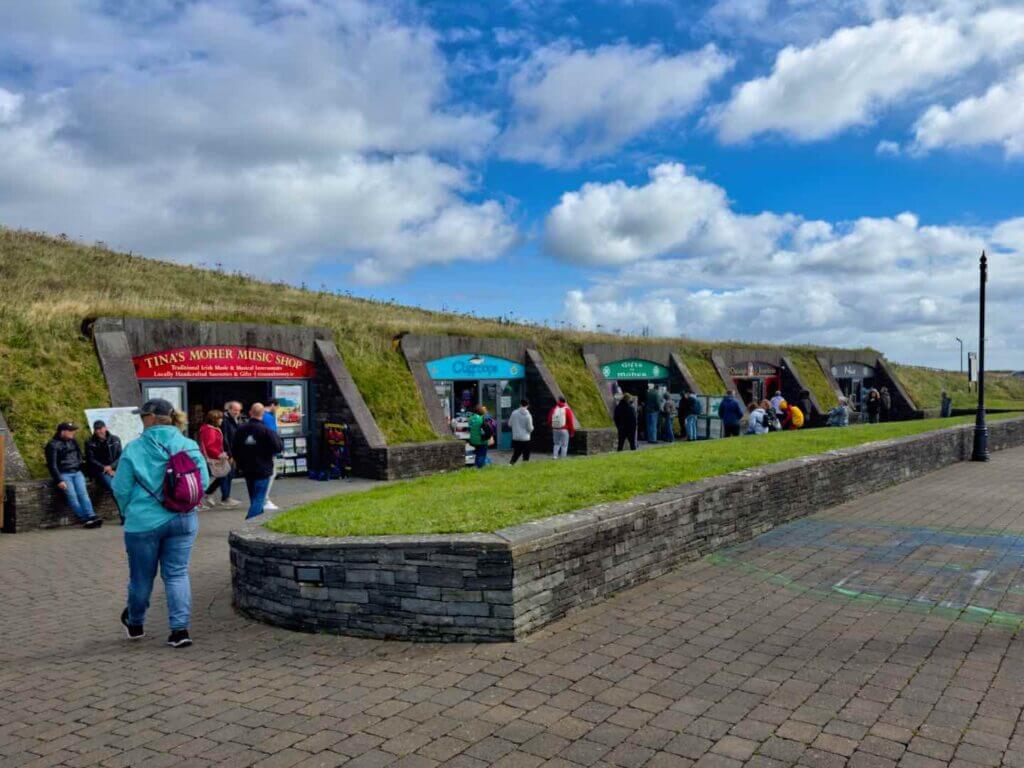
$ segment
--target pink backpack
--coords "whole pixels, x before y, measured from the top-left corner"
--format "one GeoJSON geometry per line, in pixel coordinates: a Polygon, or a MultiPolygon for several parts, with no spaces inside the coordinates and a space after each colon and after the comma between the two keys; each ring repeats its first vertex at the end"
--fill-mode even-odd
{"type": "Polygon", "coordinates": [[[199,505],[203,491],[202,478],[200,469],[194,460],[185,450],[172,454],[163,445],[159,446],[168,454],[168,461],[164,474],[162,499],[143,485],[144,489],[168,511],[179,513],[189,513],[199,505]]]}

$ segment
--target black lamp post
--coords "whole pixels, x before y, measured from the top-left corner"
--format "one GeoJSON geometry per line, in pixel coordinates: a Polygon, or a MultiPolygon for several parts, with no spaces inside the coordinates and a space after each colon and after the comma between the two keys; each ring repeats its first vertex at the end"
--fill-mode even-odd
{"type": "Polygon", "coordinates": [[[980,303],[979,316],[978,401],[972,458],[972,461],[989,461],[989,456],[987,444],[988,434],[985,417],[985,297],[987,277],[987,259],[984,250],[980,259],[980,303]]]}

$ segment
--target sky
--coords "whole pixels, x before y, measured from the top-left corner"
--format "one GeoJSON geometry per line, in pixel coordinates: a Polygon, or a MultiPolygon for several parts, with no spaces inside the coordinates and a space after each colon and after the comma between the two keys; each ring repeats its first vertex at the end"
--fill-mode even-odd
{"type": "Polygon", "coordinates": [[[970,350],[977,347],[977,261],[984,248],[990,257],[988,363],[992,368],[1024,368],[1024,335],[1019,332],[1024,280],[1024,2],[1000,0],[595,0],[429,0],[0,0],[0,225],[51,232],[142,254],[403,303],[597,330],[703,339],[874,346],[896,361],[950,368],[959,366],[958,335],[970,350]]]}

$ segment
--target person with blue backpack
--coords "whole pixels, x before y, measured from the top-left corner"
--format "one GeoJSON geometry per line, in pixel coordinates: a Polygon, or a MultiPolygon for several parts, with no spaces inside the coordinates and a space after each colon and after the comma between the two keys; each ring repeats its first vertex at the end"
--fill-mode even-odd
{"type": "Polygon", "coordinates": [[[124,517],[124,536],[129,568],[127,604],[120,617],[129,640],[141,640],[144,636],[144,623],[158,567],[165,587],[170,633],[167,644],[176,648],[192,645],[190,634],[191,593],[189,575],[190,556],[198,530],[196,509],[209,482],[207,466],[197,443],[183,435],[184,416],[165,399],[148,400],[138,411],[144,427],[142,435],[125,446],[112,483],[112,491],[124,517]]]}

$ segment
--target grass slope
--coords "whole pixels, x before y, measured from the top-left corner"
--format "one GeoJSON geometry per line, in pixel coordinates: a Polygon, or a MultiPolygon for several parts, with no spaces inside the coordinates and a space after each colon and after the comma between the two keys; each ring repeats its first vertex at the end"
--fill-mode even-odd
{"type": "Polygon", "coordinates": [[[645,451],[602,455],[561,462],[548,461],[439,475],[399,483],[359,493],[331,497],[285,512],[266,524],[271,530],[301,535],[322,536],[480,532],[493,531],[522,522],[620,500],[707,477],[830,450],[919,433],[968,422],[967,418],[937,419],[779,433],[756,437],[676,445],[645,451]]]}
{"type": "MultiPolygon", "coordinates": [[[[584,342],[615,341],[673,345],[682,355],[706,392],[719,393],[723,387],[708,358],[710,344],[679,340],[627,338],[610,335],[557,330],[459,314],[432,312],[385,302],[368,301],[326,291],[306,290],[222,272],[149,259],[33,233],[0,228],[0,273],[4,281],[5,300],[0,305],[0,408],[14,433],[18,447],[36,476],[45,476],[41,449],[59,420],[82,420],[85,407],[107,405],[108,395],[91,341],[79,332],[83,319],[100,316],[133,316],[325,326],[331,331],[370,409],[390,443],[419,442],[435,439],[418,391],[402,355],[391,342],[400,333],[529,338],[535,340],[584,427],[606,427],[611,423],[599,392],[579,353],[584,342]]],[[[818,397],[828,399],[828,392],[808,380],[818,397]]],[[[726,342],[714,346],[753,346],[726,342]]],[[[807,378],[806,364],[795,362],[807,378]]]]}
{"type": "MultiPolygon", "coordinates": [[[[940,408],[942,390],[946,390],[952,398],[954,407],[967,408],[975,407],[977,403],[977,394],[969,390],[966,374],[905,365],[894,365],[895,372],[919,408],[940,408]]],[[[990,374],[986,378],[986,406],[993,408],[1009,408],[1024,409],[1024,380],[1018,379],[1008,376],[994,376],[990,374]]]]}

